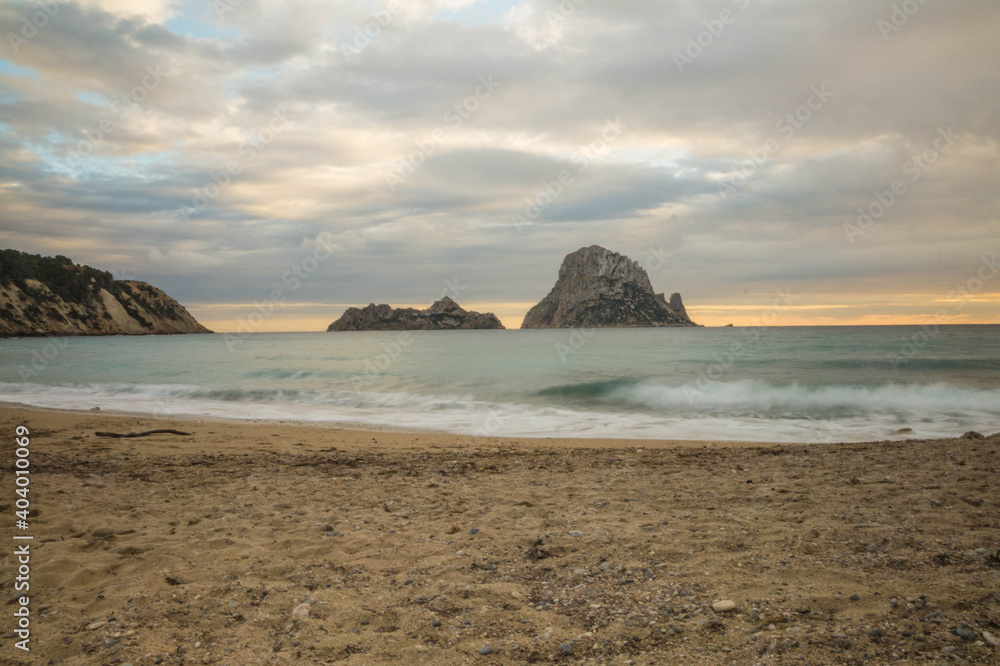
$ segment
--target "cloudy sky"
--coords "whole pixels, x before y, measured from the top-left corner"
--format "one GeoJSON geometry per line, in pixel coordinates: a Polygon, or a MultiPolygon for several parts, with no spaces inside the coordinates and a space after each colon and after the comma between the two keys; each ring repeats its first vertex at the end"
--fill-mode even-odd
{"type": "Polygon", "coordinates": [[[551,288],[563,255],[596,243],[638,259],[658,290],[682,293],[692,318],[704,324],[749,324],[771,307],[779,290],[794,299],[780,314],[779,324],[902,323],[929,321],[943,308],[950,322],[1000,322],[1000,279],[988,261],[1000,248],[1000,4],[991,0],[372,0],[91,0],[45,3],[8,0],[0,8],[0,245],[72,259],[162,287],[214,330],[233,330],[258,307],[268,311],[259,330],[321,330],[348,306],[378,302],[425,306],[446,292],[468,308],[495,311],[510,328],[551,288]]]}

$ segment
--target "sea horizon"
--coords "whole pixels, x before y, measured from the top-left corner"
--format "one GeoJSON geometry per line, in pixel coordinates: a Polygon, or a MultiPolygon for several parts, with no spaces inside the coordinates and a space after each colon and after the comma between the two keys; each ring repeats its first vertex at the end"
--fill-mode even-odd
{"type": "Polygon", "coordinates": [[[961,324],[936,326],[875,326],[537,329],[516,337],[499,330],[467,331],[298,332],[135,337],[131,336],[0,340],[8,363],[0,373],[0,401],[46,408],[86,410],[96,407],[134,414],[298,421],[488,436],[803,442],[868,441],[887,438],[959,436],[967,431],[995,431],[1000,415],[1000,325],[961,324]]]}

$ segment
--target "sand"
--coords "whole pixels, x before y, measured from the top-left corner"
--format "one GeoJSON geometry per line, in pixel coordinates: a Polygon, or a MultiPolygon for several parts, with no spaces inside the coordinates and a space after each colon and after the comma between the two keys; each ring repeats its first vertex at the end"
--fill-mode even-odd
{"type": "MultiPolygon", "coordinates": [[[[31,430],[31,570],[31,653],[18,650],[10,632],[0,642],[0,662],[21,664],[461,664],[566,663],[605,664],[738,663],[1000,663],[1000,495],[1000,437],[854,444],[776,445],[674,442],[507,439],[344,430],[279,423],[164,419],[4,408],[1,501],[8,525],[14,521],[13,430],[23,424],[31,430]],[[170,427],[192,433],[133,439],[97,438],[95,431],[125,432],[170,427]]],[[[1,586],[7,596],[4,633],[13,625],[15,566],[6,527],[1,586]]]]}

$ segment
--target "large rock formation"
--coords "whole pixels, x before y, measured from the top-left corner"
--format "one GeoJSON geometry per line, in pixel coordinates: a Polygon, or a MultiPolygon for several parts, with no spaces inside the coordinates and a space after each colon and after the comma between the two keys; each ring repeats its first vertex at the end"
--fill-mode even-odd
{"type": "Polygon", "coordinates": [[[110,273],[74,263],[66,257],[43,257],[8,249],[0,251],[0,337],[70,335],[123,335],[212,333],[194,319],[179,303],[160,290],[144,282],[115,280],[110,273]]]}
{"type": "Polygon", "coordinates": [[[495,315],[491,313],[470,312],[463,309],[450,297],[446,296],[423,311],[413,308],[401,308],[395,309],[388,305],[379,305],[371,304],[364,308],[348,308],[341,317],[328,327],[327,331],[413,330],[489,329],[503,329],[504,327],[495,315]]]}
{"type": "Polygon", "coordinates": [[[698,326],[687,316],[680,294],[674,293],[668,302],[662,295],[654,292],[646,272],[638,263],[621,254],[593,245],[567,255],[562,264],[556,284],[547,296],[530,310],[523,320],[522,328],[631,327],[698,326]]]}

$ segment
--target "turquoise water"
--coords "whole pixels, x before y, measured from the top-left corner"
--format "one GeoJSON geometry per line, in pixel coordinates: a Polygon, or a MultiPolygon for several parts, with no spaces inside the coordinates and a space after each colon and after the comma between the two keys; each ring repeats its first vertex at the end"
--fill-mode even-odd
{"type": "Polygon", "coordinates": [[[552,330],[327,333],[79,338],[0,340],[0,400],[46,407],[165,414],[314,421],[498,436],[560,436],[785,441],[855,441],[889,437],[899,428],[912,428],[917,437],[960,435],[970,429],[992,434],[1000,429],[1000,326],[834,327],[552,330]]]}

